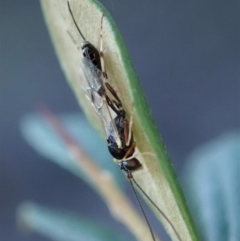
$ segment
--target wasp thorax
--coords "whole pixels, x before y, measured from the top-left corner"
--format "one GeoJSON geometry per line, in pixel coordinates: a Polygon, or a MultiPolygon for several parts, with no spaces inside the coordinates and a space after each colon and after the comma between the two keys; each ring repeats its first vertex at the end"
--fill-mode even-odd
{"type": "Polygon", "coordinates": [[[101,64],[99,52],[91,43],[87,41],[83,41],[83,43],[81,45],[83,56],[88,59],[91,63],[101,71],[102,70],[101,68],[101,64]]]}

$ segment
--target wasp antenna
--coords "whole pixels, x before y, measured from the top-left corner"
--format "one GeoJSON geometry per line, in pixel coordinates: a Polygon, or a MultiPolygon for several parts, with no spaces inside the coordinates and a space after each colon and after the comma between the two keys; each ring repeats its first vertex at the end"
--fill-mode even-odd
{"type": "Polygon", "coordinates": [[[101,19],[101,32],[102,30],[103,20],[105,13],[103,11],[101,19]]]}
{"type": "MultiPolygon", "coordinates": [[[[101,19],[100,32],[100,39],[102,39],[103,26],[103,22],[104,14],[105,14],[103,11],[101,19]]],[[[99,47],[102,48],[102,46],[99,47]]],[[[101,42],[100,45],[102,44],[101,42]]],[[[102,50],[103,52],[103,49],[102,50]]]]}
{"type": "MultiPolygon", "coordinates": [[[[131,175],[131,179],[130,180],[132,179],[135,184],[138,188],[145,196],[158,211],[164,218],[169,224],[172,228],[177,237],[178,237],[179,241],[183,241],[182,240],[180,236],[172,223],[166,215],[152,200],[147,194],[140,186],[136,181],[133,176],[134,175],[131,175]]],[[[132,182],[131,183],[132,185],[132,182]]]]}
{"type": "Polygon", "coordinates": [[[83,39],[84,40],[86,40],[79,27],[78,26],[73,14],[72,10],[71,9],[69,1],[67,1],[68,9],[73,20],[74,24],[76,27],[79,33],[83,39]]]}
{"type": "Polygon", "coordinates": [[[107,77],[107,75],[105,67],[104,58],[103,42],[103,23],[104,13],[102,13],[101,21],[100,30],[100,52],[99,50],[100,54],[101,62],[102,70],[104,77],[108,78],[107,77]]]}
{"type": "Polygon", "coordinates": [[[150,225],[149,221],[143,208],[138,195],[136,191],[132,182],[132,180],[134,180],[131,174],[130,173],[131,177],[132,178],[129,178],[130,183],[133,190],[136,198],[140,207],[142,213],[148,226],[150,232],[152,237],[153,241],[157,241],[156,240],[154,236],[153,231],[150,225]]]}
{"type": "Polygon", "coordinates": [[[67,33],[70,37],[73,42],[77,47],[78,51],[79,50],[79,46],[78,48],[77,43],[70,32],[67,30],[67,33]]]}

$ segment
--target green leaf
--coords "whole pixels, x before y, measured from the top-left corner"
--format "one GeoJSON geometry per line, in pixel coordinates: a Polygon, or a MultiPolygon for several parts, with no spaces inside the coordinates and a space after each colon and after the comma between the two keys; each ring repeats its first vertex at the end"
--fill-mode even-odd
{"type": "MultiPolygon", "coordinates": [[[[66,146],[49,124],[43,118],[43,117],[37,114],[29,114],[22,118],[20,127],[23,136],[30,145],[39,153],[44,156],[48,159],[56,163],[62,167],[73,173],[81,178],[86,181],[88,180],[88,176],[86,176],[77,163],[70,156],[66,146]]],[[[73,114],[64,114],[57,116],[67,130],[79,143],[98,163],[103,169],[108,170],[113,173],[116,181],[120,186],[123,186],[124,180],[123,175],[118,166],[111,162],[111,158],[107,150],[106,146],[104,142],[83,115],[75,113],[73,114]]]]}
{"type": "Polygon", "coordinates": [[[228,240],[235,241],[239,240],[240,234],[240,183],[239,179],[240,175],[240,132],[230,132],[196,149],[190,156],[188,160],[189,164],[186,169],[184,183],[186,187],[186,192],[189,199],[189,203],[200,234],[205,241],[224,241],[228,240]]]}
{"type": "MultiPolygon", "coordinates": [[[[103,28],[103,45],[105,59],[105,63],[110,84],[117,92],[123,103],[123,106],[127,113],[129,119],[133,108],[133,131],[135,140],[137,144],[137,153],[149,152],[153,155],[138,155],[138,158],[143,165],[143,169],[134,173],[134,177],[140,185],[157,205],[161,208],[171,221],[184,241],[198,240],[196,232],[181,190],[164,144],[158,133],[155,123],[151,115],[141,87],[136,75],[121,37],[114,22],[106,10],[99,2],[92,0],[71,0],[70,2],[75,18],[85,37],[89,41],[95,46],[99,46],[100,21],[104,11],[103,28]]],[[[53,1],[41,0],[44,15],[53,43],[55,49],[66,77],[74,92],[78,101],[89,119],[99,131],[103,134],[100,122],[91,104],[87,99],[81,85],[81,73],[79,73],[79,67],[81,63],[82,53],[76,49],[80,46],[82,40],[74,25],[68,10],[66,0],[51,0],[53,1]],[[77,47],[73,40],[73,39],[77,42],[77,47]]],[[[177,239],[175,234],[167,222],[161,216],[157,214],[171,237],[175,240],[177,239]]]]}
{"type": "Polygon", "coordinates": [[[96,225],[96,222],[90,221],[85,218],[81,218],[75,215],[61,211],[54,211],[48,208],[40,206],[31,202],[25,202],[19,206],[17,212],[19,225],[25,228],[32,229],[53,240],[62,241],[77,241],[81,240],[96,241],[113,241],[111,240],[122,241],[127,239],[121,233],[117,233],[112,230],[111,227],[106,227],[103,223],[96,225]]]}

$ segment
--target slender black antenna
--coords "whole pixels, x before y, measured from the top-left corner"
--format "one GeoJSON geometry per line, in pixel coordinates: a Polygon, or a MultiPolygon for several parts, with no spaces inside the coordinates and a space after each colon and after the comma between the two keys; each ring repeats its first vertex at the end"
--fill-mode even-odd
{"type": "MultiPolygon", "coordinates": [[[[167,221],[174,231],[179,240],[182,241],[182,238],[181,240],[180,236],[172,223],[162,210],[155,204],[142,188],[141,188],[133,177],[132,173],[131,175],[131,179],[128,179],[131,180],[132,179],[135,184],[139,189],[146,197],[151,203],[159,212],[165,219],[167,221]]],[[[131,183],[132,185],[132,183],[130,180],[131,183]]]]}
{"type": "Polygon", "coordinates": [[[153,231],[151,227],[147,217],[145,213],[141,203],[138,195],[135,189],[131,179],[129,179],[130,183],[135,195],[139,205],[144,216],[146,222],[151,233],[151,234],[153,241],[156,241],[154,236],[153,231]]]}
{"type": "Polygon", "coordinates": [[[79,33],[83,39],[84,40],[86,40],[81,31],[77,24],[77,23],[72,12],[69,1],[67,1],[68,9],[70,13],[74,23],[79,33]]]}

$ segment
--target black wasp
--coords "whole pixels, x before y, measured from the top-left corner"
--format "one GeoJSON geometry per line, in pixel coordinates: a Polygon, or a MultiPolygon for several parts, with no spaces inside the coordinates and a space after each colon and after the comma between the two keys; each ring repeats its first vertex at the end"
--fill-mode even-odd
{"type": "MultiPolygon", "coordinates": [[[[94,45],[87,41],[78,26],[68,2],[68,8],[74,23],[83,40],[84,40],[81,45],[83,57],[83,71],[86,78],[86,84],[82,87],[88,92],[88,96],[99,115],[107,137],[108,147],[109,151],[114,158],[118,160],[124,160],[120,165],[124,171],[125,170],[129,169],[129,171],[137,170],[142,166],[136,158],[130,158],[134,153],[136,144],[133,140],[133,137],[130,124],[126,117],[126,113],[122,106],[122,103],[116,92],[106,80],[107,78],[107,74],[104,67],[104,59],[103,50],[98,51],[94,45]]],[[[103,17],[102,15],[101,24],[101,32],[100,37],[102,37],[102,23],[103,17]]],[[[102,39],[100,44],[102,47],[102,39]]]]}

